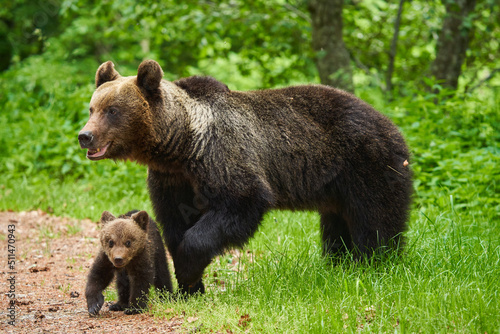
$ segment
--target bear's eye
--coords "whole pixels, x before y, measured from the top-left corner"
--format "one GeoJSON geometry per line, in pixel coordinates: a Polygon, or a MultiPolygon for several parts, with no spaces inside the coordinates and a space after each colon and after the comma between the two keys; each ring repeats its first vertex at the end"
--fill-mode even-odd
{"type": "Polygon", "coordinates": [[[114,107],[111,107],[108,109],[108,113],[111,115],[116,115],[118,113],[118,109],[114,107]]]}
{"type": "Polygon", "coordinates": [[[131,245],[131,241],[129,240],[125,242],[125,245],[128,249],[131,245]]]}
{"type": "Polygon", "coordinates": [[[109,240],[108,244],[111,249],[114,245],[114,241],[113,240],[109,240]]]}
{"type": "Polygon", "coordinates": [[[91,117],[93,113],[93,108],[92,107],[89,109],[89,113],[91,117]]]}

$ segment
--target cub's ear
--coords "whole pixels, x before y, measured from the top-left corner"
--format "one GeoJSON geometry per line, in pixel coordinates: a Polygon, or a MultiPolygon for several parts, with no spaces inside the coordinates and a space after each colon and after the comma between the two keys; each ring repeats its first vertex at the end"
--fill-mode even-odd
{"type": "Polygon", "coordinates": [[[96,82],[96,89],[104,83],[110,81],[112,81],[120,77],[120,75],[114,68],[114,64],[110,61],[108,61],[102,64],[101,64],[96,73],[95,84],[96,82]]]}
{"type": "Polygon", "coordinates": [[[163,77],[163,72],[160,65],[156,61],[152,60],[145,60],[139,65],[137,77],[137,85],[142,88],[150,92],[154,91],[158,88],[163,77]]]}
{"type": "Polygon", "coordinates": [[[147,212],[145,211],[139,211],[139,212],[134,214],[131,216],[134,221],[139,225],[139,227],[145,231],[147,231],[149,223],[149,216],[147,212]]]}
{"type": "Polygon", "coordinates": [[[102,225],[106,224],[106,223],[114,220],[117,218],[114,215],[107,211],[104,211],[101,216],[101,217],[100,221],[102,225]]]}

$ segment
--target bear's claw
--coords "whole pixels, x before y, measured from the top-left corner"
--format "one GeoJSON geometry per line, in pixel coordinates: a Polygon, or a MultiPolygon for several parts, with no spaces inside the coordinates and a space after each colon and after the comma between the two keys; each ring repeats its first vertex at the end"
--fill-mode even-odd
{"type": "Polygon", "coordinates": [[[89,306],[88,312],[92,315],[97,315],[99,312],[101,308],[101,305],[96,304],[94,305],[90,307],[89,306]]]}
{"type": "Polygon", "coordinates": [[[90,299],[89,298],[87,302],[88,310],[89,314],[93,315],[97,315],[101,309],[103,304],[104,304],[104,296],[101,294],[100,293],[97,297],[90,299]]]}

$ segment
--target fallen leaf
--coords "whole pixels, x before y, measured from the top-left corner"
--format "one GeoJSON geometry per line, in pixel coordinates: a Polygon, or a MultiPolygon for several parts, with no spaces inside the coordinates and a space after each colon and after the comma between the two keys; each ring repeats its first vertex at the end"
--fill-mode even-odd
{"type": "Polygon", "coordinates": [[[49,271],[49,267],[45,266],[46,267],[38,267],[34,266],[34,267],[29,268],[29,271],[32,273],[42,272],[45,271],[49,271]]]}
{"type": "Polygon", "coordinates": [[[250,314],[245,314],[241,316],[239,321],[238,324],[240,327],[244,328],[248,326],[251,319],[249,315],[250,314]]]}

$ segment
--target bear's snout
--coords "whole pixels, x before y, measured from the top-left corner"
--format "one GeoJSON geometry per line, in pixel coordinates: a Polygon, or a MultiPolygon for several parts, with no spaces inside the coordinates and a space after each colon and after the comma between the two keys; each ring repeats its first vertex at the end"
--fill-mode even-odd
{"type": "Polygon", "coordinates": [[[90,148],[90,144],[92,143],[94,137],[91,131],[83,131],[79,133],[78,138],[81,148],[90,148]]]}
{"type": "Polygon", "coordinates": [[[115,257],[113,260],[115,267],[120,267],[124,265],[124,259],[121,257],[115,257]]]}

